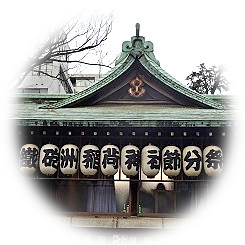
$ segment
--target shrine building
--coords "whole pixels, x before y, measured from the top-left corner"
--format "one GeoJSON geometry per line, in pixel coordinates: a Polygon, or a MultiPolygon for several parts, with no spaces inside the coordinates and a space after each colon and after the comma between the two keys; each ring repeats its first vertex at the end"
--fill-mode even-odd
{"type": "Polygon", "coordinates": [[[16,110],[12,119],[18,132],[20,161],[19,166],[21,173],[35,184],[40,185],[46,195],[63,216],[70,217],[72,223],[74,217],[82,222],[88,219],[94,220],[94,226],[99,226],[97,220],[114,218],[108,227],[131,227],[124,222],[134,219],[139,223],[147,217],[153,220],[177,219],[184,215],[186,211],[195,210],[205,201],[209,191],[222,173],[225,156],[225,143],[232,125],[230,106],[224,96],[198,94],[178,81],[162,69],[154,54],[153,43],[139,35],[139,27],[137,24],[136,35],[129,41],[123,42],[121,54],[110,71],[83,91],[73,94],[17,94],[16,110]]]}

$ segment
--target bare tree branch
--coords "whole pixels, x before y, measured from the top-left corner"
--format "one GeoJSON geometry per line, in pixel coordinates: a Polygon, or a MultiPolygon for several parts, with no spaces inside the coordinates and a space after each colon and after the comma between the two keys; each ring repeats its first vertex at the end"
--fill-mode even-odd
{"type": "Polygon", "coordinates": [[[96,66],[100,66],[109,68],[113,68],[111,66],[102,64],[100,63],[94,63],[86,62],[78,60],[69,60],[65,61],[67,60],[52,59],[50,60],[54,61],[59,62],[65,63],[63,62],[72,63],[78,63],[88,65],[96,66]]]}
{"type": "MultiPolygon", "coordinates": [[[[17,83],[14,87],[18,87],[24,80],[28,74],[32,71],[37,71],[38,67],[47,62],[56,62],[68,65],[72,63],[110,68],[112,67],[106,64],[102,64],[102,60],[99,58],[100,62],[86,61],[82,60],[85,56],[93,50],[95,50],[101,46],[107,39],[112,29],[112,15],[106,18],[102,18],[98,21],[89,21],[86,26],[78,21],[78,20],[68,23],[61,29],[52,35],[48,36],[46,40],[26,63],[25,66],[20,75],[17,83]],[[80,57],[73,59],[69,60],[73,54],[79,54],[80,57]]],[[[47,71],[45,75],[52,77],[47,71]]],[[[38,70],[38,71],[43,74],[46,72],[38,70]]]]}

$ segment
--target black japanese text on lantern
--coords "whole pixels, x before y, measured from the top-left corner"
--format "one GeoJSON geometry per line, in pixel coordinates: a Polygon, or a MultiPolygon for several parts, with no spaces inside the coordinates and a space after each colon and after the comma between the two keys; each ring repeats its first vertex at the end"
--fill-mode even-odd
{"type": "Polygon", "coordinates": [[[106,145],[100,149],[94,145],[86,145],[81,148],[79,158],[79,147],[71,144],[64,145],[60,150],[56,145],[50,144],[43,145],[39,151],[39,147],[33,144],[25,144],[20,151],[20,167],[22,171],[29,174],[33,174],[38,167],[43,175],[52,175],[56,173],[59,167],[63,175],[75,175],[79,169],[85,176],[94,175],[98,172],[99,168],[103,174],[108,176],[116,174],[121,164],[122,172],[127,176],[136,176],[139,172],[139,167],[141,167],[144,174],[149,177],[153,177],[157,175],[162,167],[163,173],[168,176],[178,176],[182,168],[186,176],[197,176],[201,173],[202,167],[208,176],[215,176],[220,174],[223,168],[223,154],[221,149],[217,146],[208,146],[202,150],[197,146],[187,146],[181,151],[179,147],[175,146],[166,146],[160,151],[159,147],[152,145],[145,146],[141,151],[137,146],[131,145],[124,146],[121,150],[115,145],[106,145]]]}

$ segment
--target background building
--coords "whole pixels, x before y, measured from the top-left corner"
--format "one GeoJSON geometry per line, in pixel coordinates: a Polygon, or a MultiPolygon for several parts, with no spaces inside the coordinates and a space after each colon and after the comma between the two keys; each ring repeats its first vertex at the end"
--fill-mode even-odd
{"type": "MultiPolygon", "coordinates": [[[[22,93],[59,94],[74,93],[75,91],[69,77],[68,73],[69,69],[67,62],[62,62],[47,60],[46,62],[41,64],[26,76],[22,83],[18,87],[16,91],[22,93]]],[[[63,40],[60,44],[56,45],[56,49],[61,52],[69,49],[69,45],[65,42],[66,38],[65,33],[61,33],[60,37],[58,35],[59,40],[63,40]]],[[[69,55],[60,55],[56,56],[57,60],[69,60],[69,55]]]]}

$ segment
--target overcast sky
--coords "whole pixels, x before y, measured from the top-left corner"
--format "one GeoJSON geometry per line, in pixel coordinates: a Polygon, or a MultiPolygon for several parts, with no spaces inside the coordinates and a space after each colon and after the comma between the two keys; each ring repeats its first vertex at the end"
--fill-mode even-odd
{"type": "MultiPolygon", "coordinates": [[[[8,0],[1,4],[1,59],[1,100],[2,116],[8,111],[7,91],[11,84],[21,62],[26,59],[41,38],[51,32],[59,24],[77,14],[81,13],[86,19],[93,15],[113,13],[114,18],[113,27],[107,45],[112,53],[118,54],[121,49],[121,44],[135,34],[135,23],[139,22],[141,26],[140,33],[148,40],[153,42],[156,58],[160,61],[161,67],[178,80],[183,82],[188,74],[203,62],[208,65],[225,65],[228,71],[228,78],[233,84],[232,92],[237,94],[238,102],[244,106],[244,45],[245,41],[244,34],[245,13],[242,1],[217,1],[213,0],[199,1],[182,0],[160,1],[140,1],[136,0],[112,1],[103,0],[79,1],[70,0],[66,1],[49,0],[35,1],[22,0],[18,1],[8,0]]],[[[171,244],[184,243],[195,244],[197,240],[199,244],[213,244],[214,239],[218,242],[240,243],[239,239],[243,239],[244,229],[244,224],[239,224],[240,219],[244,221],[244,195],[244,189],[238,191],[237,186],[244,186],[239,181],[245,177],[237,178],[237,174],[244,174],[244,164],[236,166],[240,162],[233,159],[229,163],[233,165],[234,169],[227,174],[233,173],[235,168],[239,166],[239,170],[236,174],[236,180],[223,185],[218,194],[214,197],[214,207],[202,214],[200,220],[194,222],[195,229],[191,226],[191,230],[177,236],[172,236],[167,242],[171,244]],[[205,219],[207,223],[207,216],[211,221],[211,231],[209,225],[200,221],[205,219]],[[239,199],[232,201],[234,196],[239,199]],[[229,199],[224,192],[230,195],[229,199]],[[219,209],[224,206],[225,210],[219,209]],[[212,217],[216,217],[215,221],[212,217]]],[[[41,212],[39,206],[32,198],[30,205],[36,204],[31,207],[31,211],[27,217],[28,203],[23,201],[29,196],[19,189],[23,185],[14,183],[12,178],[6,178],[6,172],[1,167],[1,180],[5,180],[1,184],[3,199],[0,203],[5,205],[0,209],[7,215],[2,223],[7,229],[3,232],[8,239],[16,237],[16,242],[22,242],[26,244],[42,244],[49,241],[60,244],[67,244],[69,240],[75,244],[79,244],[62,232],[52,231],[53,227],[46,223],[49,213],[41,212]],[[10,196],[9,189],[11,185],[18,192],[10,196]],[[8,212],[4,211],[9,207],[13,207],[8,212]],[[29,232],[32,236],[30,240],[29,232]],[[18,205],[18,209],[14,208],[18,205]],[[7,216],[11,213],[11,217],[7,216]]],[[[8,150],[11,150],[11,144],[6,144],[11,132],[5,129],[9,124],[6,120],[1,122],[2,134],[2,141],[8,150]]],[[[244,148],[244,130],[238,133],[241,142],[233,144],[244,148]]],[[[163,242],[166,236],[157,239],[149,240],[150,244],[158,241],[163,242]]],[[[9,158],[1,162],[9,165],[9,158]]],[[[83,244],[86,234],[79,242],[83,244]]],[[[243,116],[240,125],[244,128],[243,116]]],[[[7,152],[1,152],[1,156],[5,156],[7,152]]],[[[239,154],[243,160],[242,149],[239,154]]],[[[244,108],[240,107],[242,116],[244,108]]]]}

